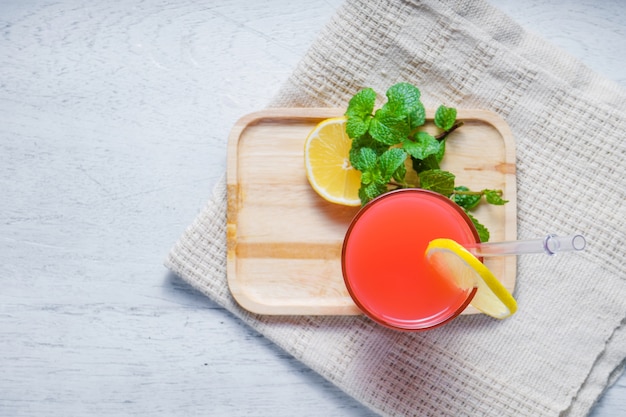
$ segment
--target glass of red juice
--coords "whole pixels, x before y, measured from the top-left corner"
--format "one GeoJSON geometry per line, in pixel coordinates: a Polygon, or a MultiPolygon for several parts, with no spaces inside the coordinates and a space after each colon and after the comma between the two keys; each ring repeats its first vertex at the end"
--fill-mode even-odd
{"type": "Polygon", "coordinates": [[[382,325],[399,330],[414,331],[430,329],[448,322],[460,314],[469,304],[475,293],[475,289],[462,289],[441,277],[425,262],[425,251],[428,243],[435,238],[450,238],[461,244],[479,243],[478,234],[471,220],[458,205],[443,195],[426,190],[410,188],[391,191],[371,201],[360,210],[352,221],[344,239],[342,251],[342,268],[344,280],[351,297],[364,314],[382,325]]]}

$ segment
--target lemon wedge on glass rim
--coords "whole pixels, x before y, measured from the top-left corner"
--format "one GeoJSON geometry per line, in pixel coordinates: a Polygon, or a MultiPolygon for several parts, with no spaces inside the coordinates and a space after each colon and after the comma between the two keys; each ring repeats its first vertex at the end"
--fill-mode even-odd
{"type": "Polygon", "coordinates": [[[352,142],[346,132],[346,117],[338,117],[323,120],[310,132],[305,141],[304,151],[306,175],[313,189],[324,199],[333,203],[349,206],[360,206],[361,202],[358,193],[361,183],[361,172],[352,167],[349,161],[349,154],[352,142]]]}
{"type": "Polygon", "coordinates": [[[425,255],[428,263],[444,278],[453,282],[459,287],[465,289],[476,287],[477,291],[470,304],[481,312],[494,318],[503,319],[515,313],[517,309],[517,303],[511,294],[483,263],[455,240],[440,238],[430,242],[426,249],[425,255]]]}

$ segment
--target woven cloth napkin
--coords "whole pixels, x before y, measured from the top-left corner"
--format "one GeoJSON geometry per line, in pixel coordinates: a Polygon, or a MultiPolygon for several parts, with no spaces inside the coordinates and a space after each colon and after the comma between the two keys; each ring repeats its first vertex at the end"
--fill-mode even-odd
{"type": "Polygon", "coordinates": [[[443,103],[461,108],[480,108],[495,111],[509,123],[517,144],[518,237],[533,238],[551,232],[562,234],[581,232],[588,238],[588,248],[582,253],[552,257],[540,255],[519,257],[516,291],[520,311],[503,322],[481,315],[462,316],[445,326],[428,332],[408,333],[384,329],[362,316],[258,316],[241,309],[231,296],[226,282],[225,183],[220,181],[207,205],[172,249],[165,263],[175,273],[333,383],[381,415],[518,416],[585,416],[599,396],[621,373],[626,355],[626,241],[625,236],[626,202],[626,90],[596,74],[571,57],[523,29],[506,16],[483,1],[371,1],[349,0],[337,11],[270,105],[275,106],[344,107],[355,92],[367,85],[382,93],[395,82],[406,81],[420,87],[426,108],[443,103]]]}

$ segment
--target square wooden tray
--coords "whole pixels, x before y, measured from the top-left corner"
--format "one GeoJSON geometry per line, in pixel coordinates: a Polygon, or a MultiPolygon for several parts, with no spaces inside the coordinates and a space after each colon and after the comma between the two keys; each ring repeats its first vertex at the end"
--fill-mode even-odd
{"type": "MultiPolygon", "coordinates": [[[[241,306],[254,313],[280,315],[353,315],[361,313],[351,299],[343,281],[340,258],[343,238],[351,220],[359,208],[341,206],[326,202],[309,185],[304,168],[304,141],[310,131],[323,119],[342,115],[345,109],[293,108],[275,108],[246,115],[235,124],[229,136],[227,170],[228,201],[227,220],[227,271],[229,287],[234,297],[241,306]]],[[[516,240],[516,214],[515,144],[508,125],[496,113],[480,110],[458,110],[458,119],[464,121],[464,125],[449,136],[442,168],[452,171],[457,177],[456,185],[465,185],[473,189],[493,188],[502,189],[509,203],[503,206],[481,205],[474,214],[491,232],[491,241],[516,240]]],[[[488,258],[485,263],[511,292],[514,288],[516,277],[516,257],[488,258]]],[[[433,111],[427,111],[427,128],[436,131],[432,123],[433,111]]],[[[462,314],[472,314],[478,312],[469,306],[462,314]]]]}

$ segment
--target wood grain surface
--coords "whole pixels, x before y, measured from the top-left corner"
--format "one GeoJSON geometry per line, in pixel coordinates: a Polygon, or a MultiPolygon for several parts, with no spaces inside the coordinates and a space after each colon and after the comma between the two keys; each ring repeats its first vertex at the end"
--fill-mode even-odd
{"type": "MultiPolygon", "coordinates": [[[[308,182],[304,166],[304,146],[307,136],[322,120],[343,115],[346,109],[278,108],[260,111],[242,117],[234,126],[229,137],[227,164],[228,208],[227,214],[228,282],[232,293],[242,307],[259,314],[318,315],[355,315],[361,313],[352,300],[343,280],[341,269],[341,253],[344,235],[359,208],[329,203],[316,194],[308,182]]],[[[455,173],[457,182],[473,189],[495,188],[503,191],[503,197],[510,202],[503,206],[482,205],[473,213],[490,231],[492,241],[513,241],[517,239],[517,201],[515,141],[508,124],[497,114],[483,110],[459,109],[456,117],[465,124],[448,137],[442,168],[455,173]]],[[[485,260],[486,264],[512,293],[516,287],[516,257],[493,257],[485,260]]],[[[438,131],[433,122],[434,110],[427,108],[425,129],[434,135],[438,131]]],[[[477,310],[470,305],[462,314],[477,314],[477,310]]]]}
{"type": "MultiPolygon", "coordinates": [[[[80,0],[7,0],[0,2],[0,265],[0,416],[70,416],[171,415],[371,416],[369,411],[165,270],[162,263],[169,249],[206,202],[226,167],[226,137],[239,117],[265,107],[338,6],[341,0],[260,0],[215,0],[211,1],[119,0],[88,2],[80,0]]],[[[621,0],[587,1],[491,0],[521,24],[574,54],[596,71],[626,86],[625,27],[626,7],[621,0]]],[[[622,376],[593,409],[592,417],[626,416],[626,377],[622,376]]]]}

